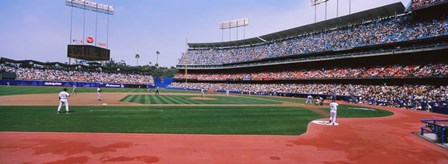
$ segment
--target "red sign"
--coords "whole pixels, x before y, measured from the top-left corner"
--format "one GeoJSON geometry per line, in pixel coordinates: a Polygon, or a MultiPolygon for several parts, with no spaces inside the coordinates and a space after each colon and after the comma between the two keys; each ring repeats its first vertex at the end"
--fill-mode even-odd
{"type": "Polygon", "coordinates": [[[86,40],[88,43],[93,43],[94,39],[93,37],[87,37],[86,40]]]}
{"type": "Polygon", "coordinates": [[[99,46],[106,47],[107,44],[105,43],[98,43],[97,45],[99,46]]]}

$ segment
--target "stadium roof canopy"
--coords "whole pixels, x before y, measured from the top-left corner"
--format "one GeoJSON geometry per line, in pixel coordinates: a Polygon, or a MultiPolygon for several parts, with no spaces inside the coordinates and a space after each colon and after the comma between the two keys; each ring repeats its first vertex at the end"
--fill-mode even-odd
{"type": "Polygon", "coordinates": [[[324,21],[302,26],[290,29],[269,34],[253,38],[241,40],[226,42],[204,43],[188,43],[189,48],[210,48],[231,47],[249,45],[256,44],[273,41],[281,39],[289,38],[294,36],[316,32],[325,30],[335,28],[346,26],[352,24],[356,24],[380,18],[392,16],[405,13],[405,9],[404,5],[400,2],[392,4],[368,10],[336,18],[331,19],[324,21]]]}

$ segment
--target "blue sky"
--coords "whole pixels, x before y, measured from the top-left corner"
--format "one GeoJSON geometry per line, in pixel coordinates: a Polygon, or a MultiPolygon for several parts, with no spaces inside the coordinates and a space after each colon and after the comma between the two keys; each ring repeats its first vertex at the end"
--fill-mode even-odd
{"type": "MultiPolygon", "coordinates": [[[[232,20],[240,18],[249,18],[249,25],[245,30],[245,37],[250,38],[303,25],[314,23],[314,8],[309,5],[310,0],[91,0],[100,3],[111,5],[115,7],[115,15],[109,17],[110,21],[109,28],[109,46],[112,58],[117,61],[124,60],[130,65],[136,65],[135,54],[140,54],[139,65],[157,62],[155,51],[160,51],[159,62],[160,66],[175,66],[181,54],[186,49],[185,40],[189,42],[220,42],[222,38],[222,31],[217,27],[220,21],[232,20]]],[[[30,59],[42,61],[50,61],[67,62],[66,51],[70,38],[70,7],[65,6],[65,0],[0,0],[0,56],[15,59],[30,59]]],[[[352,0],[352,13],[369,9],[401,1],[406,7],[410,0],[352,0]]],[[[82,39],[83,19],[83,10],[73,9],[73,39],[82,39]]],[[[100,42],[106,42],[106,24],[107,16],[98,14],[98,30],[96,40],[100,42]]],[[[86,36],[95,36],[95,13],[86,12],[86,36]]],[[[329,0],[328,5],[328,18],[336,17],[336,0],[329,0]]],[[[348,0],[340,0],[339,16],[348,14],[348,0]]],[[[322,21],[324,17],[324,4],[318,7],[318,21],[322,21]]],[[[229,41],[229,30],[224,32],[224,40],[229,41]]],[[[236,30],[232,30],[232,40],[237,39],[236,30]]],[[[243,39],[242,27],[238,33],[238,38],[243,39]]]]}

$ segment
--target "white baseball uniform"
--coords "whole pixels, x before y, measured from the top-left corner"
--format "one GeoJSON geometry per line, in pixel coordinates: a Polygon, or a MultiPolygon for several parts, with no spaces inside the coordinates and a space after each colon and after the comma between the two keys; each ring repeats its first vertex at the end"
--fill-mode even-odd
{"type": "Polygon", "coordinates": [[[204,90],[205,89],[201,88],[201,97],[204,97],[204,90]]]}
{"type": "Polygon", "coordinates": [[[312,99],[314,98],[310,95],[307,96],[306,104],[309,104],[307,103],[312,104],[312,99]]]}
{"type": "Polygon", "coordinates": [[[101,98],[101,88],[98,87],[97,90],[97,98],[100,102],[101,98]]]}
{"type": "Polygon", "coordinates": [[[69,108],[68,97],[71,95],[65,91],[61,91],[59,94],[60,103],[59,104],[57,111],[59,114],[62,104],[66,105],[65,106],[66,112],[67,113],[69,112],[69,108]]]}
{"type": "Polygon", "coordinates": [[[77,86],[75,85],[73,85],[72,93],[75,94],[76,94],[76,90],[77,86]]]}
{"type": "Polygon", "coordinates": [[[331,102],[333,103],[330,103],[330,122],[331,124],[335,124],[336,122],[337,108],[339,104],[335,102],[331,102]]]}
{"type": "Polygon", "coordinates": [[[229,93],[229,90],[226,90],[226,94],[228,97],[229,93]]]}

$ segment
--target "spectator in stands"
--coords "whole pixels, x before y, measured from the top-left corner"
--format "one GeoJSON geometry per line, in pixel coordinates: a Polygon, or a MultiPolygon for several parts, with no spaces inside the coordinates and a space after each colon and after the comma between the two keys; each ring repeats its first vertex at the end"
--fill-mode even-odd
{"type": "MultiPolygon", "coordinates": [[[[389,18],[384,18],[356,25],[352,25],[331,30],[306,34],[282,40],[273,41],[242,47],[235,48],[191,49],[180,58],[179,65],[189,64],[192,65],[218,65],[222,64],[235,63],[287,56],[335,50],[351,49],[349,48],[380,44],[398,42],[423,38],[434,37],[444,35],[448,35],[448,18],[444,17],[436,20],[417,22],[410,22],[411,16],[408,15],[389,18]]],[[[427,2],[425,1],[421,0],[420,2],[427,2]]],[[[445,0],[437,0],[441,2],[445,0]]]]}
{"type": "MultiPolygon", "coordinates": [[[[213,74],[209,73],[197,74],[199,73],[188,74],[188,79],[205,80],[211,81],[216,80],[239,79],[261,79],[266,78],[275,80],[296,79],[307,79],[311,78],[316,79],[341,78],[376,78],[393,77],[397,78],[414,77],[444,77],[448,76],[448,64],[429,64],[425,65],[398,65],[378,66],[354,68],[343,68],[321,69],[303,69],[294,71],[272,72],[241,73],[223,73],[213,74]]],[[[184,79],[187,77],[182,73],[177,73],[174,78],[180,79],[184,79]]]]}
{"type": "Polygon", "coordinates": [[[57,81],[80,82],[94,82],[107,83],[130,84],[154,84],[153,76],[148,75],[129,74],[119,73],[115,73],[93,72],[86,72],[77,70],[75,71],[69,71],[52,69],[48,69],[24,68],[18,68],[7,66],[2,65],[0,68],[2,71],[15,72],[19,80],[36,80],[57,81]]]}

